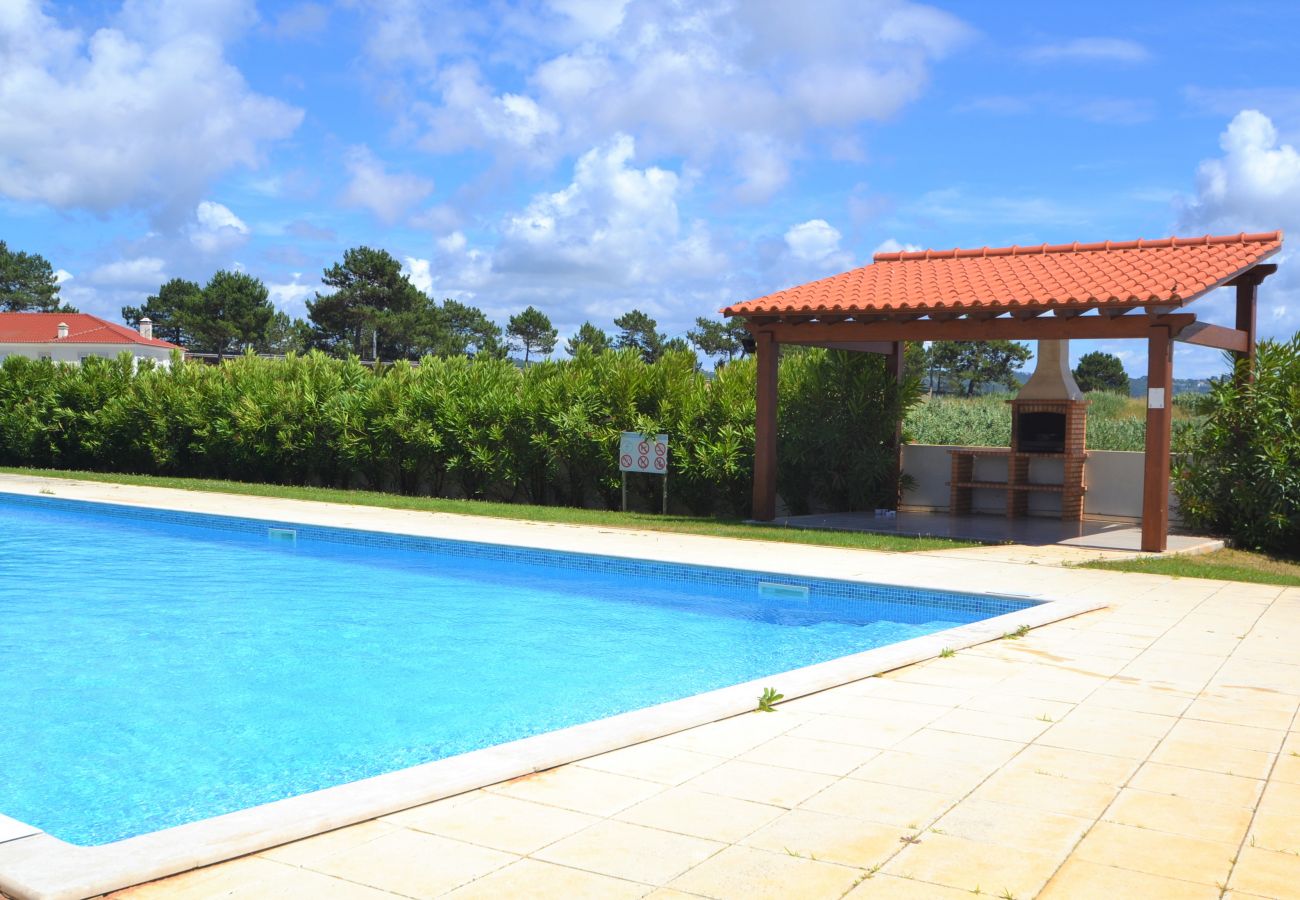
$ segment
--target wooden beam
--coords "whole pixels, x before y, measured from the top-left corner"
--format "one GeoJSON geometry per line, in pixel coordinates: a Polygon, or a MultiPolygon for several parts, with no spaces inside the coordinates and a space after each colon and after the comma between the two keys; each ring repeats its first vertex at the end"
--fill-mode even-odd
{"type": "Polygon", "coordinates": [[[1254,380],[1256,346],[1257,310],[1257,299],[1259,284],[1267,274],[1255,280],[1239,280],[1236,284],[1236,330],[1245,335],[1245,347],[1238,348],[1236,376],[1248,382],[1254,380]]]}
{"type": "MultiPolygon", "coordinates": [[[[896,511],[901,504],[901,465],[902,423],[901,416],[895,420],[895,427],[891,445],[893,452],[893,507],[896,511]]],[[[901,385],[905,379],[905,353],[906,343],[899,341],[892,344],[893,349],[887,358],[887,370],[897,383],[901,385]]]]}
{"type": "Polygon", "coordinates": [[[1175,339],[1179,342],[1238,352],[1245,352],[1249,342],[1246,332],[1227,328],[1209,323],[1196,322],[1182,330],[1175,339]]]}
{"type": "Polygon", "coordinates": [[[1163,552],[1167,546],[1172,404],[1172,372],[1173,342],[1168,328],[1159,326],[1150,328],[1148,343],[1148,395],[1144,467],[1141,549],[1146,552],[1163,552]]]}
{"type": "Polygon", "coordinates": [[[779,346],[771,331],[761,331],[756,334],[757,376],[756,405],[756,421],[752,518],[761,521],[770,521],[775,518],[776,500],[776,462],[777,442],[778,372],[779,346]]]}
{"type": "Polygon", "coordinates": [[[876,342],[828,342],[816,345],[827,349],[840,350],[845,350],[889,355],[893,353],[896,342],[874,341],[876,342]]]}
{"type": "Polygon", "coordinates": [[[870,323],[850,322],[823,324],[818,322],[778,323],[762,326],[780,343],[808,345],[885,341],[974,341],[1000,339],[1019,340],[1060,339],[1100,339],[1147,338],[1152,325],[1166,326],[1175,335],[1197,321],[1192,313],[1180,313],[1152,317],[1137,315],[1114,318],[1087,316],[1071,319],[1046,317],[1024,320],[1004,318],[981,321],[966,319],[945,322],[928,320],[907,322],[883,321],[870,323]]]}
{"type": "Polygon", "coordinates": [[[1224,284],[1228,286],[1235,286],[1245,283],[1253,283],[1257,285],[1270,276],[1276,273],[1279,265],[1271,263],[1257,264],[1224,284]]]}

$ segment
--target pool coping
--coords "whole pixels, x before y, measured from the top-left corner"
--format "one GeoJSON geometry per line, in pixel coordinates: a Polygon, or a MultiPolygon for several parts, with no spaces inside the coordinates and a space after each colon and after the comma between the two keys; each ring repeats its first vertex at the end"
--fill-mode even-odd
{"type": "MultiPolygon", "coordinates": [[[[75,846],[0,814],[0,890],[18,900],[79,900],[261,850],[727,718],[753,712],[758,694],[769,685],[777,687],[787,699],[794,699],[938,656],[943,650],[958,650],[999,638],[1023,626],[1033,628],[1107,606],[1102,600],[968,592],[1032,602],[1026,608],[898,643],[602,719],[94,847],[75,846]]],[[[651,547],[641,556],[583,549],[578,552],[659,562],[691,564],[695,561],[664,559],[664,547],[651,547]]],[[[284,511],[240,511],[239,518],[283,520],[284,511]]],[[[319,522],[312,523],[392,534],[393,528],[319,522]]],[[[825,577],[778,567],[760,570],[777,576],[825,577]]],[[[35,495],[40,490],[13,489],[16,485],[0,483],[0,492],[35,495]]],[[[175,504],[137,504],[193,512],[180,497],[175,504]]],[[[898,581],[855,578],[862,583],[902,584],[898,581]]],[[[474,537],[475,542],[501,543],[474,537]]]]}

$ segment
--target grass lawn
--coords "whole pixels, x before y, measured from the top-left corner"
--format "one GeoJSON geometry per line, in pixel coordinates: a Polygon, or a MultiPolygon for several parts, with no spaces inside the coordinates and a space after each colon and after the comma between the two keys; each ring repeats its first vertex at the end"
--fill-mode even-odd
{"type": "Polygon", "coordinates": [[[388,493],[185,478],[91,472],[0,467],[4,473],[302,500],[546,522],[591,525],[859,549],[902,552],[969,547],[978,544],[937,538],[925,538],[850,532],[820,531],[748,524],[738,520],[542,506],[397,495],[388,493]]]}
{"type": "Polygon", "coordinates": [[[1300,562],[1271,557],[1265,554],[1229,549],[1225,549],[1205,554],[1164,557],[1153,557],[1120,561],[1094,561],[1081,564],[1083,567],[1184,577],[1203,578],[1300,587],[1300,562]]]}

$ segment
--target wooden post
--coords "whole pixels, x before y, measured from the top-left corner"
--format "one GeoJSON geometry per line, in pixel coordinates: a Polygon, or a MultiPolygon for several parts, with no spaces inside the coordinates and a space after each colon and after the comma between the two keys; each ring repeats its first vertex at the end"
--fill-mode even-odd
{"type": "Polygon", "coordinates": [[[1256,345],[1257,294],[1260,280],[1252,278],[1245,280],[1239,280],[1236,285],[1236,330],[1246,333],[1247,347],[1244,353],[1237,354],[1238,362],[1238,377],[1243,377],[1247,381],[1254,381],[1256,345]]]}
{"type": "Polygon", "coordinates": [[[1163,552],[1167,546],[1172,404],[1172,366],[1173,344],[1169,328],[1153,326],[1148,341],[1148,395],[1144,467],[1141,549],[1146,552],[1163,552]]]}
{"type": "Polygon", "coordinates": [[[776,517],[776,466],[777,438],[776,423],[778,400],[778,363],[779,347],[771,332],[758,332],[756,336],[757,373],[755,445],[752,518],[759,521],[770,521],[776,517]]]}
{"type": "MultiPolygon", "coordinates": [[[[901,416],[896,420],[892,445],[894,456],[893,478],[894,484],[894,499],[893,508],[897,510],[902,501],[901,478],[902,471],[901,456],[902,422],[901,416]]],[[[905,341],[893,342],[893,350],[887,357],[887,371],[900,385],[905,377],[905,341]]]]}

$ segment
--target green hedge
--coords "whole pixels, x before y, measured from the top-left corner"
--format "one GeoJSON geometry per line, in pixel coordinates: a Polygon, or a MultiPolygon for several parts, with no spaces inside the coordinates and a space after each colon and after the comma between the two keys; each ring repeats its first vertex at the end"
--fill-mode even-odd
{"type": "Polygon", "coordinates": [[[1229,536],[1237,546],[1300,558],[1300,333],[1287,341],[1265,341],[1258,344],[1255,381],[1239,383],[1230,380],[1216,384],[1206,405],[1208,417],[1192,437],[1190,453],[1176,473],[1175,488],[1179,498],[1181,514],[1191,527],[1229,536]]]}
{"type": "MultiPolygon", "coordinates": [[[[0,464],[345,487],[550,504],[615,507],[620,499],[616,452],[620,431],[667,432],[671,437],[671,496],[674,506],[699,515],[748,513],[754,436],[755,370],[752,360],[736,361],[707,378],[689,353],[671,353],[649,365],[633,350],[539,363],[524,369],[499,359],[427,358],[417,367],[401,364],[374,369],[315,353],[276,361],[244,356],[216,366],[187,363],[160,370],[143,363],[137,372],[130,359],[88,360],[81,368],[13,357],[0,364],[0,464]]],[[[892,453],[886,445],[896,417],[917,397],[915,382],[901,386],[887,377],[882,356],[813,350],[786,354],[781,365],[781,488],[792,508],[866,508],[886,502],[893,492],[892,453]]],[[[650,478],[631,478],[635,503],[649,506],[659,487],[650,478]]]]}

